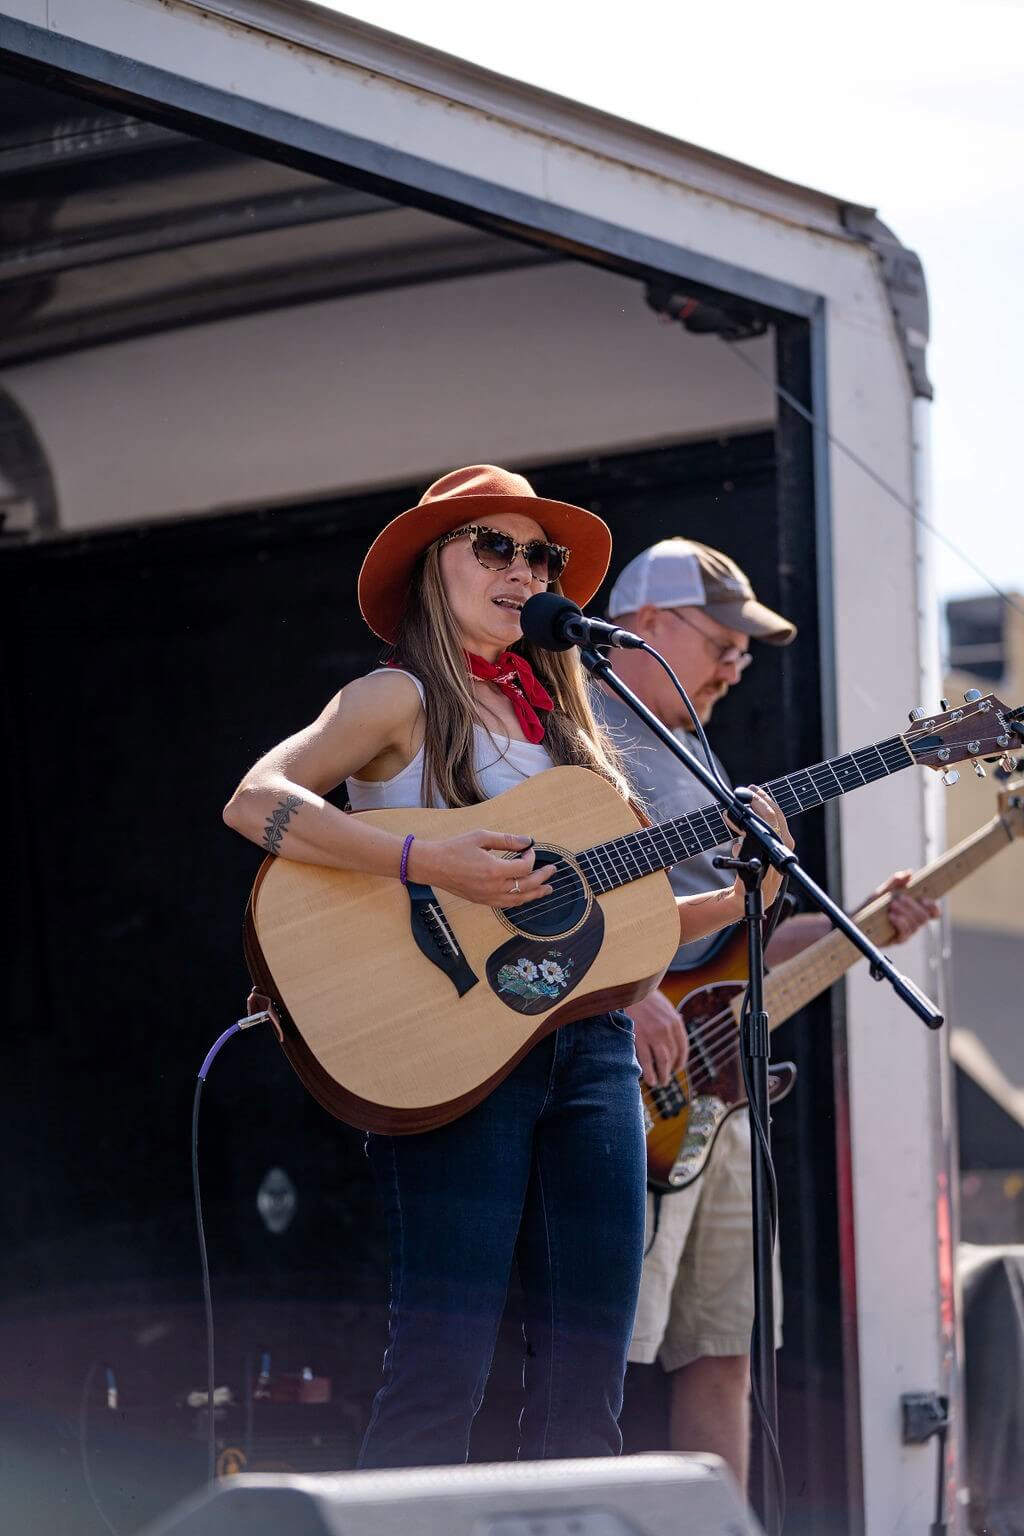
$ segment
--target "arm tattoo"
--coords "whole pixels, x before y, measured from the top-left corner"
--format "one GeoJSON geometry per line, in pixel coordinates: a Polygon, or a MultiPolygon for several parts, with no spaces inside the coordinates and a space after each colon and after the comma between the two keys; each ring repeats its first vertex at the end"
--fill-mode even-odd
{"type": "Polygon", "coordinates": [[[289,795],[280,801],[270,816],[266,819],[263,841],[265,847],[270,854],[275,855],[279,854],[283,836],[291,816],[301,808],[302,802],[298,796],[289,795]]]}

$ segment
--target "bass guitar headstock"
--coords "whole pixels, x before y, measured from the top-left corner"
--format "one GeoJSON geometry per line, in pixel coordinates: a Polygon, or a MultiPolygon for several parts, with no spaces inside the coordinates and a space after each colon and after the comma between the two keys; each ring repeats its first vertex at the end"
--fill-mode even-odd
{"type": "Polygon", "coordinates": [[[951,708],[947,700],[941,700],[942,710],[931,714],[921,707],[910,712],[910,729],[904,733],[903,739],[917,762],[941,772],[944,784],[956,783],[960,775],[951,766],[957,762],[971,761],[979,777],[985,777],[984,760],[997,760],[1011,773],[1015,766],[1011,753],[1024,745],[1024,706],[1011,709],[992,694],[983,696],[976,688],[965,693],[963,706],[951,708]]]}

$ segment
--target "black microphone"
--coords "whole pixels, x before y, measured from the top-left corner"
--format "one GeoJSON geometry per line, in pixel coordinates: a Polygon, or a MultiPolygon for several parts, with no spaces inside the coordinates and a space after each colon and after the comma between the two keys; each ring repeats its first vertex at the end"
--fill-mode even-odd
{"type": "Polygon", "coordinates": [[[645,643],[639,636],[605,621],[586,617],[575,603],[556,592],[538,593],[527,600],[519,616],[524,637],[542,649],[554,651],[565,651],[576,645],[601,645],[630,648],[642,648],[645,643]]]}

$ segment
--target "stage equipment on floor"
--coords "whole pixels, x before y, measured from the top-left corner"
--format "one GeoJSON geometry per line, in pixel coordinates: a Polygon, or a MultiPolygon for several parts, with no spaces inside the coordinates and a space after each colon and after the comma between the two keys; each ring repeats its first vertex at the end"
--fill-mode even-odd
{"type": "Polygon", "coordinates": [[[312,1476],[244,1475],[222,1480],[148,1529],[144,1536],[320,1536],[479,1536],[697,1536],[761,1536],[722,1460],[713,1456],[660,1453],[627,1457],[495,1464],[312,1476]]]}

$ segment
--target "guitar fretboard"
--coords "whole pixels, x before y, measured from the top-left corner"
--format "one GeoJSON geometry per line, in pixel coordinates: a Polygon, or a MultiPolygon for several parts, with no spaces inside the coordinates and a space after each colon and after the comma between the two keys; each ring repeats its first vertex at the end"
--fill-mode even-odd
{"type": "MultiPolygon", "coordinates": [[[[577,861],[592,890],[601,894],[696,855],[731,843],[732,835],[717,804],[713,802],[691,813],[595,846],[577,855],[577,861]]],[[[916,760],[901,736],[896,736],[775,780],[765,786],[788,818],[856,789],[912,766],[916,760]]]]}

